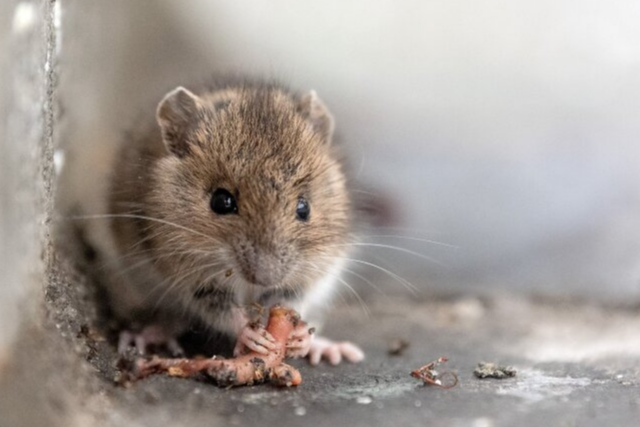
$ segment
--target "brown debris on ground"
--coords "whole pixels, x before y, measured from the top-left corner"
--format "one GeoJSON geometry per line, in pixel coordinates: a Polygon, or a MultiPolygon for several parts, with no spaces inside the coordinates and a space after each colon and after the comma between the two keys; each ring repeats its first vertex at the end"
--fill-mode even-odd
{"type": "Polygon", "coordinates": [[[268,382],[277,386],[298,386],[302,381],[300,372],[295,368],[283,362],[286,355],[286,345],[292,330],[302,322],[296,310],[275,306],[270,309],[268,323],[266,329],[276,341],[276,349],[265,356],[253,351],[235,358],[225,359],[211,358],[207,359],[169,358],[163,358],[155,356],[150,359],[137,359],[125,380],[130,381],[138,380],[159,373],[166,373],[170,376],[185,377],[193,377],[202,374],[213,380],[220,386],[236,386],[257,384],[268,382]]]}
{"type": "Polygon", "coordinates": [[[488,378],[501,379],[515,377],[517,372],[516,369],[510,366],[501,366],[497,364],[493,363],[484,362],[480,362],[474,370],[474,374],[477,378],[482,379],[488,378]]]}
{"type": "Polygon", "coordinates": [[[458,377],[454,372],[448,371],[440,373],[435,370],[436,367],[448,361],[448,358],[443,356],[411,372],[412,377],[422,380],[425,385],[430,385],[446,389],[454,387],[458,384],[458,377]]]}
{"type": "Polygon", "coordinates": [[[392,356],[401,356],[410,345],[408,341],[401,338],[391,340],[388,344],[388,354],[392,356]]]}

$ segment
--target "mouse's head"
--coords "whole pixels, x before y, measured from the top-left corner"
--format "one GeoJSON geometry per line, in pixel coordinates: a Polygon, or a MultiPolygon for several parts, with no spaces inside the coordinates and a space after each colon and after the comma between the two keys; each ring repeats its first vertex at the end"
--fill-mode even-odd
{"type": "Polygon", "coordinates": [[[180,87],[167,94],[157,108],[157,119],[169,154],[158,163],[155,173],[157,181],[156,191],[149,196],[154,213],[179,226],[167,226],[158,236],[175,249],[177,260],[205,271],[212,282],[256,289],[279,288],[296,292],[303,291],[326,274],[335,274],[334,268],[346,251],[350,235],[350,204],[343,172],[331,142],[333,127],[332,117],[314,91],[302,96],[292,95],[278,87],[247,84],[198,95],[180,87]]]}

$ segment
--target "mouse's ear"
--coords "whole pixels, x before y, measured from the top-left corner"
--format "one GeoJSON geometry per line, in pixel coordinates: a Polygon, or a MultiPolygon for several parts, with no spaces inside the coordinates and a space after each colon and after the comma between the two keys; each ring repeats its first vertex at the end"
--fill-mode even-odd
{"type": "Polygon", "coordinates": [[[319,134],[328,142],[330,142],[334,131],[334,121],[333,117],[325,105],[314,90],[312,90],[301,97],[298,107],[299,112],[302,114],[311,125],[315,132],[319,134]]]}
{"type": "Polygon", "coordinates": [[[159,104],[156,113],[156,118],[162,132],[163,139],[168,150],[180,158],[189,153],[190,149],[187,134],[194,119],[197,114],[201,104],[199,98],[194,94],[183,87],[178,87],[166,95],[159,104]]]}

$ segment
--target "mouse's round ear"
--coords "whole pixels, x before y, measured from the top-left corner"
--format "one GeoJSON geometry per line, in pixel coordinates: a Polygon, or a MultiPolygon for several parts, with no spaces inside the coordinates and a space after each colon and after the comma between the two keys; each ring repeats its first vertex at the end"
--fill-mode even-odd
{"type": "Polygon", "coordinates": [[[164,142],[168,150],[179,157],[182,157],[190,152],[190,143],[187,136],[200,107],[201,103],[197,96],[183,87],[178,87],[165,95],[165,96],[159,104],[156,111],[156,118],[161,130],[164,142]]]}
{"type": "Polygon", "coordinates": [[[333,117],[317,94],[315,90],[311,90],[306,94],[301,97],[298,106],[299,111],[311,125],[315,132],[322,136],[326,142],[330,142],[334,131],[334,121],[333,117]]]}

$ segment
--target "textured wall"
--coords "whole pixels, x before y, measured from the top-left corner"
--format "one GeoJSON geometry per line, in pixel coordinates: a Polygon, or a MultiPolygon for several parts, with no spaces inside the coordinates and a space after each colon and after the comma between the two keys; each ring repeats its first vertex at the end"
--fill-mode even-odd
{"type": "Polygon", "coordinates": [[[75,425],[82,415],[69,409],[76,391],[90,376],[83,374],[81,361],[63,337],[69,337],[67,321],[60,321],[63,310],[67,319],[78,316],[69,299],[62,300],[72,289],[57,266],[51,241],[53,193],[54,187],[53,160],[53,144],[56,115],[55,85],[58,35],[57,20],[59,9],[53,0],[34,1],[5,1],[0,3],[1,96],[0,101],[0,197],[1,201],[0,220],[0,425],[4,427],[17,426],[40,426],[75,425]]]}
{"type": "Polygon", "coordinates": [[[15,337],[17,329],[33,316],[43,296],[46,267],[49,261],[49,227],[52,205],[53,101],[55,41],[52,1],[4,1],[0,6],[0,44],[1,59],[0,134],[1,151],[0,162],[0,197],[1,201],[0,224],[0,361],[3,352],[15,337]]]}

